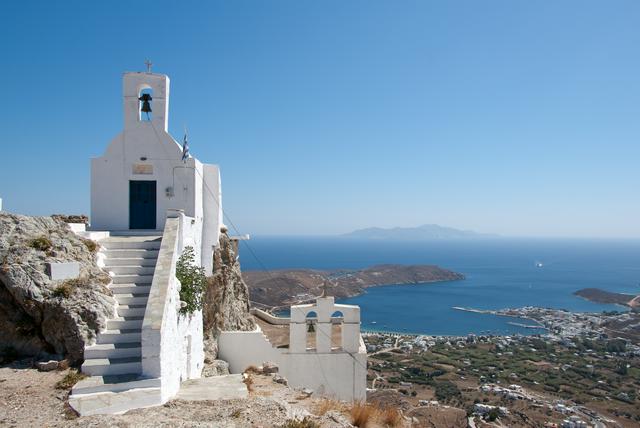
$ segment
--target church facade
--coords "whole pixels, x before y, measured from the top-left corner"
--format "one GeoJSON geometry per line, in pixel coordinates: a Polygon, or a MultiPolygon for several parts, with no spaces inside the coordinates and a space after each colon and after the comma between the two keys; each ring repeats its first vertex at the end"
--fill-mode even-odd
{"type": "Polygon", "coordinates": [[[195,219],[196,236],[201,237],[195,250],[200,256],[207,273],[211,274],[213,247],[218,243],[222,218],[220,170],[217,165],[204,164],[187,154],[183,157],[183,148],[168,132],[170,81],[167,75],[145,72],[128,72],[123,75],[123,98],[124,128],[109,144],[103,155],[91,160],[91,230],[126,231],[163,230],[168,210],[180,210],[187,216],[195,219]]]}

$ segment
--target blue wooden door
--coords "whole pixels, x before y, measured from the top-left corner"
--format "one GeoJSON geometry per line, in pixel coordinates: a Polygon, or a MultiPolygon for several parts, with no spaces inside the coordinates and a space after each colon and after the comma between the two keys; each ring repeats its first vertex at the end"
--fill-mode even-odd
{"type": "Polygon", "coordinates": [[[130,183],[129,196],[130,194],[129,215],[129,229],[156,229],[156,181],[132,181],[130,183]]]}

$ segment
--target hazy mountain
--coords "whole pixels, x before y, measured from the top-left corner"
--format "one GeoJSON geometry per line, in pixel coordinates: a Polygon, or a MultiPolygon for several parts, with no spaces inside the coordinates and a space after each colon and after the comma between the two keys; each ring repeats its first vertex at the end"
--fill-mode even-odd
{"type": "Polygon", "coordinates": [[[463,230],[431,224],[427,224],[416,227],[411,227],[381,228],[375,227],[356,230],[340,236],[352,238],[375,239],[415,240],[453,239],[466,238],[464,239],[496,237],[499,235],[491,234],[483,234],[467,230],[463,230]]]}

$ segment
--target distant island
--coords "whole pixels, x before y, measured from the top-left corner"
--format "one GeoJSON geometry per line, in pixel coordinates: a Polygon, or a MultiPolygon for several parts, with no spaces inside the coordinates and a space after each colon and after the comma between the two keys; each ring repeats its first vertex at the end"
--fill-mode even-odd
{"type": "Polygon", "coordinates": [[[311,300],[322,293],[322,285],[330,279],[332,285],[328,290],[330,294],[338,298],[352,297],[364,293],[366,288],[376,286],[402,284],[414,284],[447,281],[452,281],[464,279],[464,275],[433,265],[389,265],[376,265],[362,270],[324,270],[302,269],[279,270],[267,272],[261,271],[246,271],[242,273],[243,278],[249,287],[252,304],[257,306],[276,307],[286,306],[311,300]]]}
{"type": "Polygon", "coordinates": [[[596,288],[586,288],[574,292],[574,294],[587,300],[598,303],[607,304],[616,304],[634,308],[640,307],[640,296],[629,294],[611,292],[596,288]]]}
{"type": "Polygon", "coordinates": [[[403,240],[429,240],[452,239],[494,238],[500,236],[495,234],[485,234],[467,230],[463,230],[432,224],[426,224],[418,227],[406,227],[384,228],[374,227],[356,230],[342,235],[340,237],[350,238],[371,239],[390,240],[388,239],[403,240]]]}

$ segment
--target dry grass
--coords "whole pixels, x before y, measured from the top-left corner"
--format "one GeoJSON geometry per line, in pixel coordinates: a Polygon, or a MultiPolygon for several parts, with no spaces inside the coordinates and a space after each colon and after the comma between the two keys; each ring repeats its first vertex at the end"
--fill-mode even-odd
{"type": "Polygon", "coordinates": [[[402,416],[400,412],[397,408],[391,407],[386,407],[378,410],[378,418],[385,426],[392,427],[397,427],[401,425],[402,421],[402,416]]]}
{"type": "Polygon", "coordinates": [[[280,425],[280,428],[320,428],[320,425],[308,418],[309,417],[305,417],[301,420],[290,419],[286,421],[283,425],[280,425]]]}
{"type": "Polygon", "coordinates": [[[70,389],[78,382],[88,376],[84,374],[75,370],[69,370],[69,371],[64,377],[64,378],[59,381],[55,384],[56,389],[70,389]]]}
{"type": "Polygon", "coordinates": [[[81,240],[90,252],[94,254],[98,251],[100,247],[98,243],[95,241],[89,239],[81,238],[81,240]]]}
{"type": "Polygon", "coordinates": [[[53,246],[51,240],[47,237],[43,235],[37,238],[33,239],[29,242],[29,246],[37,250],[42,251],[46,251],[50,250],[53,246]]]}
{"type": "Polygon", "coordinates": [[[52,293],[54,297],[56,297],[69,298],[72,294],[75,288],[76,287],[67,282],[64,282],[64,283],[55,288],[52,293]]]}
{"type": "Polygon", "coordinates": [[[344,404],[338,401],[326,398],[323,398],[315,404],[313,409],[315,414],[318,416],[322,416],[330,411],[335,411],[342,412],[344,409],[344,404]]]}
{"type": "Polygon", "coordinates": [[[376,408],[363,402],[355,402],[352,407],[350,411],[351,423],[355,426],[361,428],[366,428],[370,422],[372,422],[374,416],[376,412],[376,408]]]}
{"type": "Polygon", "coordinates": [[[365,428],[375,421],[377,426],[379,424],[387,427],[394,428],[402,426],[403,420],[402,414],[396,407],[382,407],[378,404],[372,404],[364,402],[354,402],[350,410],[351,422],[355,427],[365,428]]]}
{"type": "Polygon", "coordinates": [[[245,383],[246,386],[248,391],[250,392],[254,391],[254,386],[253,388],[254,382],[254,381],[251,375],[249,374],[244,378],[243,383],[245,383]]]}

